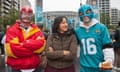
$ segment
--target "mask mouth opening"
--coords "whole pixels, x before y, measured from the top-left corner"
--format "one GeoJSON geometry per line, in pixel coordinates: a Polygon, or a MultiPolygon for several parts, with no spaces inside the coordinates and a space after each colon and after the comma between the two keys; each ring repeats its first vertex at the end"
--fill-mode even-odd
{"type": "Polygon", "coordinates": [[[31,21],[27,19],[26,19],[22,19],[22,22],[26,22],[27,23],[31,21]]]}
{"type": "Polygon", "coordinates": [[[32,15],[28,14],[21,14],[21,18],[22,22],[28,23],[32,21],[32,15]]]}
{"type": "Polygon", "coordinates": [[[33,20],[31,18],[27,17],[23,18],[21,18],[21,21],[25,23],[29,23],[33,20]]]}
{"type": "Polygon", "coordinates": [[[85,16],[83,20],[84,23],[89,23],[91,21],[89,17],[87,16],[85,16]]]}

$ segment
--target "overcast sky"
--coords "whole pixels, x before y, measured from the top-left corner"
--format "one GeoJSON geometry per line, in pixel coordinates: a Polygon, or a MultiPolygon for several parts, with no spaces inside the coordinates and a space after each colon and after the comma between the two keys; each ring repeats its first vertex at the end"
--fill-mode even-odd
{"type": "Polygon", "coordinates": [[[120,5],[120,0],[111,0],[111,7],[114,7],[119,9],[120,11],[120,7],[119,3],[120,5]]]}
{"type": "MultiPolygon", "coordinates": [[[[79,7],[80,3],[81,0],[43,0],[43,11],[77,11],[79,7]]],[[[120,11],[120,7],[119,3],[120,5],[120,0],[111,0],[110,4],[111,2],[111,7],[115,7],[119,9],[120,11]]],[[[33,9],[35,5],[35,0],[29,0],[31,2],[33,9]]],[[[87,0],[82,0],[83,5],[86,1],[87,0]]]]}
{"type": "MultiPolygon", "coordinates": [[[[43,0],[43,11],[78,11],[78,9],[80,5],[80,0],[43,0]]],[[[34,3],[35,5],[35,0],[29,0],[31,3],[33,8],[35,6],[34,3]]],[[[87,1],[86,0],[82,0],[83,4],[87,1]]]]}

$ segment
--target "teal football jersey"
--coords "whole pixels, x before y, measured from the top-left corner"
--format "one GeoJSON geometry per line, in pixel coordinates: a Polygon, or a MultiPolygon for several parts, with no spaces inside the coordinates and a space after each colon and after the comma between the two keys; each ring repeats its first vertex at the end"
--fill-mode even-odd
{"type": "Polygon", "coordinates": [[[99,68],[99,63],[104,61],[103,48],[104,45],[112,42],[111,38],[110,37],[109,32],[107,28],[104,24],[96,23],[98,24],[96,24],[92,26],[88,29],[84,28],[85,27],[80,27],[80,26],[75,30],[77,38],[80,44],[80,62],[81,66],[90,67],[99,68]]]}

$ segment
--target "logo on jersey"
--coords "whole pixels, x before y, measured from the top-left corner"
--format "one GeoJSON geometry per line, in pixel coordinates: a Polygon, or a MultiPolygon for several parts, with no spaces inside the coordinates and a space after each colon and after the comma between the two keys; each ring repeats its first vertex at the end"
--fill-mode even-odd
{"type": "Polygon", "coordinates": [[[96,30],[96,33],[100,33],[100,30],[96,30]]]}

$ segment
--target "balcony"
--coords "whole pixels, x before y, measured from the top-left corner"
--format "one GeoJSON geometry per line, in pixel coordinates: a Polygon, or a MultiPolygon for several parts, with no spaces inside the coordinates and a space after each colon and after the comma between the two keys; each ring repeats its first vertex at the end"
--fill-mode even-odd
{"type": "Polygon", "coordinates": [[[11,2],[5,0],[4,3],[6,5],[10,6],[11,2]]]}
{"type": "Polygon", "coordinates": [[[8,10],[10,9],[10,6],[4,5],[4,8],[8,10]]]}
{"type": "Polygon", "coordinates": [[[2,11],[6,14],[8,14],[10,12],[7,10],[2,11]]]}

